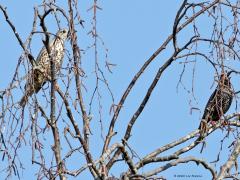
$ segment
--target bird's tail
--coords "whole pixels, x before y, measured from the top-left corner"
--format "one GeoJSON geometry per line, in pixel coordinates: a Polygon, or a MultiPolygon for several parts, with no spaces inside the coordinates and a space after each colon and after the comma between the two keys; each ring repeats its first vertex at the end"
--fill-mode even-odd
{"type": "Polygon", "coordinates": [[[21,99],[19,103],[19,104],[21,107],[25,107],[26,104],[28,100],[28,98],[32,96],[34,92],[33,89],[29,88],[27,88],[24,95],[21,99]]]}
{"type": "Polygon", "coordinates": [[[28,95],[25,94],[21,99],[19,103],[19,104],[21,107],[25,107],[26,104],[28,100],[28,95]]]}
{"type": "Polygon", "coordinates": [[[201,140],[205,137],[208,130],[208,125],[206,120],[204,119],[201,120],[198,130],[199,128],[199,135],[200,133],[199,139],[201,140]]]}

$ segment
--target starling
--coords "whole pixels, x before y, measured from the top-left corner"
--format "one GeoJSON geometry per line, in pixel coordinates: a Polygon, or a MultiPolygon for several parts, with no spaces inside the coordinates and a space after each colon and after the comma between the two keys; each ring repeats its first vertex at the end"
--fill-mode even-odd
{"type": "MultiPolygon", "coordinates": [[[[43,86],[49,79],[50,76],[51,78],[51,72],[50,61],[48,53],[46,47],[44,46],[41,50],[37,58],[36,63],[33,68],[29,72],[27,76],[27,81],[25,87],[25,93],[21,100],[20,101],[20,106],[24,107],[29,97],[31,97],[34,93],[38,93],[39,91],[43,86]]],[[[68,30],[66,29],[62,29],[57,32],[57,33],[55,37],[49,44],[51,55],[51,56],[55,62],[55,72],[58,73],[61,67],[63,58],[64,56],[64,43],[68,36],[68,30]]]]}
{"type": "Polygon", "coordinates": [[[230,74],[231,73],[225,74],[227,73],[222,73],[218,83],[218,85],[215,90],[210,97],[205,108],[204,113],[199,127],[201,140],[207,132],[208,131],[208,127],[207,127],[209,122],[214,122],[219,121],[222,116],[228,111],[231,105],[234,93],[233,92],[229,76],[230,74]]]}

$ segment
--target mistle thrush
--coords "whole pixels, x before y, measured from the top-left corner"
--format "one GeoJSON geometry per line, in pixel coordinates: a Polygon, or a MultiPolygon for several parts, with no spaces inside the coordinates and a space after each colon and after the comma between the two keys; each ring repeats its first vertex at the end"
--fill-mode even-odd
{"type": "Polygon", "coordinates": [[[67,38],[68,34],[68,30],[66,29],[62,29],[57,32],[57,33],[54,39],[50,41],[49,46],[50,51],[50,55],[49,55],[45,46],[42,48],[36,60],[36,65],[29,72],[27,76],[27,81],[25,87],[25,93],[20,102],[20,106],[24,107],[29,98],[34,94],[32,93],[38,93],[39,91],[47,81],[48,81],[51,76],[50,58],[49,57],[53,58],[53,60],[55,63],[55,73],[58,73],[61,67],[64,55],[64,43],[67,38]]]}

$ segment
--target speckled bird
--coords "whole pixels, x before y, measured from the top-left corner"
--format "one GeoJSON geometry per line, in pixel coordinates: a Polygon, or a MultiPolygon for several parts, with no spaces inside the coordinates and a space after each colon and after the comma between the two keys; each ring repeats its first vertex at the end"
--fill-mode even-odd
{"type": "Polygon", "coordinates": [[[200,137],[203,137],[206,133],[208,130],[208,123],[210,122],[214,122],[219,121],[222,116],[228,111],[231,105],[234,93],[232,87],[229,76],[231,74],[222,73],[219,80],[218,85],[215,90],[210,97],[205,108],[204,113],[201,120],[199,128],[200,132],[200,137]]]}
{"type": "MultiPolygon", "coordinates": [[[[44,46],[41,50],[36,60],[36,65],[32,68],[34,69],[30,70],[27,76],[27,81],[25,87],[25,93],[21,100],[20,101],[20,106],[24,107],[29,97],[31,97],[34,93],[38,93],[39,91],[43,86],[49,79],[50,76],[51,78],[51,72],[50,61],[48,53],[46,47],[44,46]]],[[[57,33],[54,39],[50,41],[49,45],[51,54],[52,57],[55,62],[55,72],[58,73],[61,67],[64,55],[64,43],[68,36],[68,29],[62,29],[57,32],[57,33]]]]}

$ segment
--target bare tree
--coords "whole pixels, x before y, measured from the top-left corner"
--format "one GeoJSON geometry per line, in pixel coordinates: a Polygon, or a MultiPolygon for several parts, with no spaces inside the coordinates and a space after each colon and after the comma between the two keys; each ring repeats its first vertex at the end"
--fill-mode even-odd
{"type": "MultiPolygon", "coordinates": [[[[206,123],[207,128],[204,137],[199,138],[199,130],[195,129],[183,137],[177,137],[175,141],[162,146],[158,146],[143,157],[139,157],[136,152],[142,151],[131,147],[129,140],[133,134],[133,129],[163,74],[172,66],[174,61],[180,64],[174,68],[182,68],[182,72],[179,77],[177,86],[184,86],[183,79],[189,65],[192,69],[192,77],[186,78],[192,85],[191,90],[186,90],[194,99],[194,83],[196,79],[195,74],[197,70],[196,61],[204,61],[207,65],[206,71],[214,70],[215,80],[213,86],[220,83],[222,73],[226,73],[237,78],[239,73],[240,49],[239,17],[240,13],[240,0],[191,1],[183,0],[176,14],[170,34],[154,53],[147,59],[130,81],[119,101],[116,102],[108,80],[108,74],[113,73],[112,68],[116,65],[107,60],[108,51],[103,40],[97,30],[97,12],[102,9],[99,5],[97,0],[93,0],[92,5],[87,11],[92,12],[92,28],[86,36],[91,36],[93,43],[85,50],[79,44],[80,31],[84,26],[84,19],[81,15],[78,0],[67,0],[67,7],[61,7],[57,0],[43,0],[34,10],[33,24],[32,29],[27,39],[23,41],[6,8],[0,4],[0,9],[5,20],[13,34],[16,38],[16,42],[21,46],[23,52],[16,63],[16,68],[9,86],[2,90],[0,96],[1,100],[0,121],[0,149],[5,167],[3,172],[7,178],[15,176],[21,179],[20,170],[24,171],[21,153],[22,144],[30,147],[31,157],[31,163],[38,168],[37,179],[66,179],[70,177],[80,177],[84,171],[89,171],[93,179],[124,179],[166,179],[160,174],[175,166],[185,163],[194,162],[209,171],[213,179],[224,179],[228,178],[239,179],[238,158],[240,151],[240,147],[238,127],[240,126],[239,117],[239,110],[237,106],[234,113],[221,113],[221,118],[215,123],[206,123]],[[169,57],[161,60],[161,65],[155,75],[150,80],[150,85],[142,99],[137,99],[140,103],[127,123],[120,141],[113,137],[117,136],[116,122],[120,121],[119,115],[125,103],[136,84],[144,74],[146,69],[165,51],[169,52],[169,57]],[[235,137],[230,144],[228,158],[225,163],[217,159],[213,164],[220,163],[221,168],[215,167],[207,160],[188,154],[201,145],[203,151],[206,147],[206,137],[219,128],[226,129],[226,135],[222,137],[221,144],[225,142],[230,133],[235,137]],[[67,27],[69,41],[65,47],[65,58],[59,73],[56,62],[56,49],[52,48],[51,39],[58,39],[56,32],[67,27]],[[39,67],[39,61],[31,54],[33,36],[38,36],[39,34],[45,36],[42,45],[46,51],[50,73],[46,74],[39,67]],[[26,105],[20,106],[19,94],[24,95],[26,90],[25,85],[32,77],[33,89],[41,76],[46,80],[41,81],[39,92],[35,88],[35,93],[26,100],[26,105]],[[88,69],[83,67],[82,54],[93,49],[94,63],[87,62],[94,70],[94,83],[89,86],[87,74],[88,69]],[[89,145],[96,143],[99,139],[104,140],[101,148],[97,149],[99,156],[95,155],[89,145]],[[49,24],[45,21],[50,16],[58,28],[54,33],[48,30],[49,24]],[[202,33],[204,26],[199,23],[199,18],[209,22],[212,26],[208,27],[208,34],[202,33]],[[110,109],[109,124],[103,123],[103,108],[110,109]],[[113,166],[119,166],[122,173],[118,177],[111,174],[113,166]],[[72,169],[71,162],[75,157],[81,160],[77,169],[72,169]],[[98,134],[93,134],[91,130],[93,126],[100,126],[98,134]],[[153,163],[152,169],[143,173],[141,169],[153,163]],[[100,125],[92,115],[93,111],[98,113],[100,125]],[[122,169],[118,162],[126,163],[128,170],[122,169]],[[106,99],[111,101],[111,107],[104,107],[106,99]],[[106,60],[100,60],[99,51],[106,56],[106,60]],[[100,90],[103,88],[107,89],[104,93],[100,90]],[[90,93],[88,89],[94,89],[90,93]]],[[[238,105],[238,90],[232,91],[234,100],[238,105]]],[[[215,155],[220,158],[221,150],[227,147],[221,146],[220,150],[215,155]]],[[[198,110],[193,105],[190,110],[198,110]]]]}

